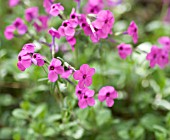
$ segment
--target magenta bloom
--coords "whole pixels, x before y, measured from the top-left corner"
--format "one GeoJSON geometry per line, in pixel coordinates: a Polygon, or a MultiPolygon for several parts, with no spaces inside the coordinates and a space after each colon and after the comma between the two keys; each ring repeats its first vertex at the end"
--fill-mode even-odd
{"type": "Polygon", "coordinates": [[[94,28],[101,29],[103,33],[108,34],[109,34],[113,26],[114,22],[114,18],[112,12],[111,12],[108,10],[104,10],[100,11],[97,15],[97,19],[92,23],[94,27],[94,28]]]}
{"type": "Polygon", "coordinates": [[[81,89],[77,86],[76,89],[76,94],[78,98],[79,101],[78,102],[79,107],[82,109],[86,108],[88,106],[94,106],[95,105],[95,101],[93,97],[95,93],[94,90],[91,90],[87,88],[81,89]]]}
{"type": "Polygon", "coordinates": [[[91,85],[92,83],[92,76],[94,75],[95,71],[95,69],[94,68],[90,68],[88,64],[83,64],[80,68],[80,70],[78,70],[75,72],[74,72],[73,76],[75,80],[79,80],[78,84],[81,89],[85,88],[86,85],[87,87],[91,85]]]}
{"type": "Polygon", "coordinates": [[[53,82],[57,81],[58,77],[58,74],[62,74],[64,72],[64,68],[60,65],[62,64],[61,61],[55,58],[53,58],[48,68],[49,72],[48,75],[48,79],[52,82],[53,82]]]}
{"type": "Polygon", "coordinates": [[[60,38],[60,34],[59,33],[56,29],[52,27],[52,28],[48,30],[50,31],[48,31],[51,36],[59,39],[60,38]]]}
{"type": "Polygon", "coordinates": [[[42,15],[40,16],[39,16],[37,20],[39,20],[39,22],[34,22],[34,24],[33,24],[37,31],[39,32],[48,28],[48,16],[42,15]]]}
{"type": "Polygon", "coordinates": [[[99,92],[98,97],[99,101],[103,102],[104,101],[106,100],[106,103],[108,107],[112,107],[114,103],[114,99],[118,98],[118,94],[116,90],[115,91],[114,87],[110,86],[104,86],[106,87],[102,87],[99,92]]]}
{"type": "Polygon", "coordinates": [[[16,28],[14,27],[16,26],[10,25],[6,27],[4,33],[6,39],[11,40],[14,36],[14,32],[16,28]]]}
{"type": "Polygon", "coordinates": [[[160,52],[161,52],[161,49],[156,46],[152,46],[150,53],[147,54],[146,58],[149,62],[150,60],[150,67],[152,68],[157,64],[160,52]]]}
{"type": "Polygon", "coordinates": [[[38,53],[34,53],[32,56],[32,59],[31,59],[34,64],[38,66],[43,66],[45,64],[44,59],[44,57],[38,53]]]}
{"type": "Polygon", "coordinates": [[[130,44],[126,44],[122,43],[121,44],[117,46],[118,51],[119,55],[122,59],[126,59],[127,56],[131,55],[132,51],[131,45],[130,44]]]}
{"type": "Polygon", "coordinates": [[[75,33],[75,29],[74,28],[71,24],[69,20],[65,20],[62,24],[62,26],[60,26],[58,30],[61,36],[66,36],[73,37],[75,33]]]}
{"type": "Polygon", "coordinates": [[[76,43],[76,38],[74,37],[66,37],[66,39],[70,45],[73,51],[74,51],[75,47],[74,47],[76,43]]]}
{"type": "Polygon", "coordinates": [[[162,36],[164,37],[160,37],[158,40],[159,43],[163,45],[164,48],[168,51],[170,51],[170,37],[166,36],[162,36]]]}
{"type": "Polygon", "coordinates": [[[54,0],[44,0],[43,2],[43,6],[45,9],[46,13],[49,13],[51,8],[51,4],[52,5],[54,0]]]}
{"type": "Polygon", "coordinates": [[[18,55],[18,61],[17,65],[20,70],[23,71],[27,68],[31,66],[32,62],[31,61],[31,57],[27,52],[26,50],[22,50],[18,55]]]}
{"type": "Polygon", "coordinates": [[[62,78],[67,79],[68,79],[68,78],[72,73],[74,71],[69,68],[65,68],[64,66],[64,71],[61,75],[62,78]]]}
{"type": "Polygon", "coordinates": [[[30,54],[34,53],[35,47],[36,46],[32,43],[28,43],[24,45],[22,49],[23,50],[24,50],[29,54],[30,54]]]}
{"type": "Polygon", "coordinates": [[[24,21],[20,18],[16,18],[14,22],[13,23],[13,24],[17,30],[17,32],[21,35],[25,34],[27,31],[27,27],[24,23],[24,21]]]}
{"type": "Polygon", "coordinates": [[[132,21],[129,26],[127,31],[128,33],[128,35],[132,36],[133,42],[136,44],[138,41],[138,28],[135,22],[133,21],[132,21]]]}
{"type": "Polygon", "coordinates": [[[158,59],[157,63],[158,63],[159,66],[162,70],[169,62],[169,58],[168,51],[164,50],[166,49],[160,49],[162,50],[158,53],[160,53],[158,59]]]}
{"type": "Polygon", "coordinates": [[[51,5],[50,14],[53,16],[58,16],[62,10],[63,11],[64,11],[64,7],[59,3],[55,3],[57,4],[53,4],[51,5]]]}
{"type": "Polygon", "coordinates": [[[70,19],[69,21],[74,29],[75,28],[78,26],[79,22],[79,18],[77,17],[80,16],[76,13],[75,8],[73,8],[71,14],[70,15],[70,19]]]}
{"type": "Polygon", "coordinates": [[[9,0],[9,6],[12,7],[13,7],[19,4],[20,0],[9,0]]]}
{"type": "Polygon", "coordinates": [[[38,7],[29,7],[31,8],[27,8],[25,11],[25,19],[29,22],[30,22],[38,17],[38,7]]]}

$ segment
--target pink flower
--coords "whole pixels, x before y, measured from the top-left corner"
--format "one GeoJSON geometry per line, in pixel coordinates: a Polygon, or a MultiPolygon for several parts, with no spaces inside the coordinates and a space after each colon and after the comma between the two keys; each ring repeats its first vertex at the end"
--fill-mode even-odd
{"type": "Polygon", "coordinates": [[[14,25],[20,35],[22,35],[26,33],[27,31],[27,26],[26,26],[21,18],[16,18],[14,22],[13,23],[13,27],[14,25]]]}
{"type": "Polygon", "coordinates": [[[27,8],[25,11],[25,19],[29,22],[30,22],[38,17],[38,7],[29,7],[31,8],[27,8]]]}
{"type": "Polygon", "coordinates": [[[11,40],[14,36],[14,32],[16,28],[14,27],[16,26],[10,25],[6,27],[4,33],[6,39],[11,40]]]}
{"type": "Polygon", "coordinates": [[[122,43],[121,44],[117,46],[118,51],[119,55],[122,59],[126,59],[127,56],[131,55],[132,51],[131,45],[130,44],[126,44],[122,43]]]}
{"type": "Polygon", "coordinates": [[[60,12],[64,10],[64,7],[59,3],[55,3],[57,4],[53,4],[51,5],[50,14],[53,16],[57,16],[61,13],[60,12]]]}
{"type": "Polygon", "coordinates": [[[51,36],[59,39],[60,38],[60,34],[59,33],[56,29],[52,27],[52,28],[48,30],[50,31],[48,31],[51,36]]]}
{"type": "Polygon", "coordinates": [[[27,52],[26,50],[21,50],[19,54],[18,55],[18,61],[17,65],[18,67],[21,71],[25,71],[25,69],[31,66],[32,62],[31,61],[31,57],[27,52]]]}
{"type": "Polygon", "coordinates": [[[51,4],[52,5],[54,0],[44,0],[43,2],[43,6],[45,9],[46,13],[49,13],[51,8],[51,4]]]}
{"type": "Polygon", "coordinates": [[[104,10],[100,11],[97,15],[97,19],[92,23],[95,28],[100,29],[101,29],[103,33],[108,34],[110,33],[114,23],[114,18],[112,12],[111,12],[108,10],[104,10]]]}
{"type": "Polygon", "coordinates": [[[122,0],[107,0],[108,7],[109,6],[116,6],[122,3],[122,0]]]}
{"type": "Polygon", "coordinates": [[[48,16],[42,15],[38,17],[39,22],[34,22],[34,24],[33,24],[37,31],[39,32],[48,28],[48,16]]]}
{"type": "Polygon", "coordinates": [[[53,58],[48,68],[49,72],[48,75],[48,79],[52,82],[53,82],[57,81],[58,77],[58,74],[62,74],[64,70],[64,68],[60,65],[62,64],[61,61],[55,58],[53,58]]]}
{"type": "Polygon", "coordinates": [[[95,93],[94,90],[91,90],[87,88],[81,89],[77,86],[76,89],[76,96],[77,96],[79,101],[78,102],[79,107],[82,109],[86,108],[88,106],[94,106],[95,105],[95,101],[93,97],[95,93]]]}
{"type": "Polygon", "coordinates": [[[35,47],[36,46],[32,43],[28,43],[24,45],[22,49],[23,50],[24,50],[29,54],[34,53],[35,47]]]}
{"type": "Polygon", "coordinates": [[[78,70],[75,72],[74,72],[73,76],[75,80],[79,80],[78,84],[81,89],[85,88],[86,85],[87,87],[91,85],[92,83],[92,76],[94,75],[95,71],[95,69],[94,68],[90,68],[88,64],[83,64],[80,68],[80,70],[78,70]]]}
{"type": "Polygon", "coordinates": [[[73,37],[75,33],[75,29],[74,28],[71,24],[69,20],[65,20],[62,24],[62,26],[60,26],[58,30],[61,36],[66,36],[73,37]]]}
{"type": "Polygon", "coordinates": [[[150,67],[152,68],[157,64],[160,52],[161,52],[161,49],[156,46],[152,46],[150,53],[147,54],[146,58],[149,62],[150,60],[150,67]]]}
{"type": "Polygon", "coordinates": [[[45,64],[44,59],[45,58],[41,55],[37,53],[35,53],[32,55],[32,59],[31,59],[34,64],[38,66],[43,66],[45,64]]]}
{"type": "Polygon", "coordinates": [[[66,39],[70,45],[73,51],[74,51],[75,47],[74,47],[76,43],[76,38],[74,37],[68,37],[70,36],[66,37],[66,39]]]}
{"type": "Polygon", "coordinates": [[[138,28],[135,22],[133,21],[132,21],[129,26],[127,31],[128,33],[128,35],[132,36],[133,42],[136,44],[138,41],[138,28]]]}
{"type": "Polygon", "coordinates": [[[158,53],[160,53],[158,58],[157,63],[162,70],[169,62],[169,58],[168,51],[164,50],[166,49],[160,49],[162,50],[158,53]]]}
{"type": "Polygon", "coordinates": [[[68,79],[68,78],[72,73],[74,71],[66,67],[64,67],[64,71],[61,75],[62,78],[67,79],[68,79]]]}
{"type": "Polygon", "coordinates": [[[76,13],[75,8],[73,8],[71,13],[70,16],[69,22],[70,22],[73,28],[76,28],[78,26],[79,22],[78,16],[80,16],[76,13]]]}
{"type": "Polygon", "coordinates": [[[118,98],[118,94],[116,90],[115,91],[114,87],[110,86],[104,86],[106,87],[102,87],[99,92],[98,97],[99,101],[104,102],[102,101],[106,100],[106,103],[108,107],[112,107],[114,103],[114,99],[118,98]]]}
{"type": "Polygon", "coordinates": [[[170,51],[170,37],[166,36],[162,36],[164,37],[160,37],[158,40],[159,43],[163,45],[164,48],[168,51],[170,51]]]}
{"type": "Polygon", "coordinates": [[[19,4],[20,0],[9,0],[9,6],[12,7],[13,7],[19,4]]]}

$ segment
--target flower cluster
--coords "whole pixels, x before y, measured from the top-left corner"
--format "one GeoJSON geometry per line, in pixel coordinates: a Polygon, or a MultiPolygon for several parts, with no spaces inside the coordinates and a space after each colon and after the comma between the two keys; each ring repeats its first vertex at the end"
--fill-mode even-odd
{"type": "Polygon", "coordinates": [[[25,71],[25,69],[29,67],[33,64],[37,65],[38,66],[43,66],[45,62],[44,59],[44,57],[38,53],[33,52],[35,51],[35,45],[31,43],[27,43],[29,44],[25,44],[22,49],[18,55],[18,61],[17,65],[18,67],[21,71],[25,71]]]}
{"type": "Polygon", "coordinates": [[[152,68],[157,64],[160,68],[164,68],[169,62],[169,58],[170,44],[170,38],[165,36],[166,37],[162,37],[158,39],[158,41],[162,46],[163,44],[163,48],[160,48],[156,46],[157,45],[152,46],[150,53],[147,54],[146,58],[149,62],[150,60],[150,67],[152,68]]]}

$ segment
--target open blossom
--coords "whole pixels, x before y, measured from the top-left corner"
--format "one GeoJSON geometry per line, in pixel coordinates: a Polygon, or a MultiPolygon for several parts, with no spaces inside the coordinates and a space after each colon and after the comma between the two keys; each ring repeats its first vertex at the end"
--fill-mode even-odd
{"type": "Polygon", "coordinates": [[[38,53],[34,53],[32,56],[32,59],[31,59],[34,64],[38,66],[43,66],[45,64],[44,59],[44,57],[38,53]]]}
{"type": "Polygon", "coordinates": [[[18,55],[18,61],[17,65],[20,70],[23,71],[27,68],[31,66],[32,62],[31,60],[31,56],[28,54],[26,50],[21,50],[19,54],[18,55]]]}
{"type": "Polygon", "coordinates": [[[95,101],[93,97],[95,93],[94,90],[91,90],[87,88],[81,89],[80,90],[79,86],[76,86],[76,95],[78,99],[78,104],[81,109],[83,109],[87,107],[88,106],[94,106],[95,105],[95,101]]]}
{"type": "Polygon", "coordinates": [[[20,0],[9,0],[9,6],[12,7],[13,7],[19,4],[20,0]]]}
{"type": "Polygon", "coordinates": [[[60,26],[58,30],[61,36],[66,36],[73,37],[75,34],[75,29],[72,25],[69,20],[65,20],[64,22],[63,20],[62,26],[60,26]]]}
{"type": "Polygon", "coordinates": [[[27,31],[27,27],[24,23],[24,21],[20,18],[16,18],[14,22],[13,23],[13,27],[14,25],[16,29],[19,34],[22,35],[26,33],[27,31]]]}
{"type": "Polygon", "coordinates": [[[49,13],[51,8],[51,4],[52,5],[54,0],[44,0],[43,2],[43,6],[45,9],[46,13],[49,13]]]}
{"type": "Polygon", "coordinates": [[[102,33],[108,34],[110,33],[114,23],[114,18],[112,12],[111,12],[108,10],[104,10],[100,11],[97,15],[97,16],[96,20],[92,23],[95,28],[100,29],[104,32],[102,33]]]}
{"type": "Polygon", "coordinates": [[[132,51],[131,45],[130,44],[126,44],[122,43],[121,44],[117,46],[118,51],[119,55],[122,59],[126,59],[127,56],[131,55],[132,51]]]}
{"type": "Polygon", "coordinates": [[[162,36],[164,37],[160,37],[158,40],[158,42],[162,45],[163,45],[164,48],[168,51],[170,51],[170,37],[166,36],[162,36]]]}
{"type": "Polygon", "coordinates": [[[6,39],[11,40],[14,36],[14,32],[16,28],[14,27],[16,26],[10,25],[6,27],[4,33],[6,39]]]}
{"type": "Polygon", "coordinates": [[[158,53],[160,53],[157,61],[158,66],[163,69],[169,62],[169,58],[168,51],[164,50],[166,49],[160,49],[162,50],[158,53]]]}
{"type": "Polygon", "coordinates": [[[86,85],[87,87],[91,85],[92,83],[92,76],[94,75],[95,71],[95,69],[94,68],[90,68],[88,64],[83,64],[80,68],[80,70],[75,71],[73,75],[73,76],[75,80],[79,80],[78,84],[81,89],[85,88],[86,85]]]}
{"type": "Polygon", "coordinates": [[[25,19],[29,22],[30,22],[38,17],[38,7],[29,7],[31,8],[27,8],[25,11],[25,19]]]}
{"type": "Polygon", "coordinates": [[[48,30],[50,31],[48,31],[51,36],[59,39],[60,38],[60,34],[59,33],[56,29],[52,27],[52,28],[48,30]]]}
{"type": "Polygon", "coordinates": [[[48,16],[42,15],[37,18],[38,22],[35,21],[33,25],[38,32],[39,32],[48,28],[48,16]]]}
{"type": "Polygon", "coordinates": [[[75,8],[73,8],[70,15],[70,19],[69,20],[73,28],[76,28],[78,26],[79,22],[79,15],[76,13],[75,8]]]}
{"type": "Polygon", "coordinates": [[[59,3],[55,3],[57,4],[53,4],[51,5],[50,14],[53,16],[57,16],[61,13],[60,12],[64,10],[64,7],[59,3]]]}
{"type": "Polygon", "coordinates": [[[114,103],[114,99],[118,98],[118,94],[116,90],[115,91],[114,87],[110,86],[104,86],[106,87],[102,87],[99,92],[98,97],[99,101],[100,101],[102,102],[106,100],[106,104],[108,107],[112,107],[114,103]]]}
{"type": "Polygon", "coordinates": [[[48,75],[48,79],[52,82],[53,82],[57,81],[58,77],[58,75],[63,73],[64,72],[64,68],[60,65],[62,64],[61,61],[55,58],[53,58],[48,68],[49,72],[48,75]]]}
{"type": "Polygon", "coordinates": [[[149,62],[150,60],[150,67],[153,68],[157,63],[160,51],[162,50],[156,46],[152,46],[150,53],[147,54],[146,58],[149,62]]]}
{"type": "Polygon", "coordinates": [[[134,43],[136,44],[138,41],[138,28],[135,22],[133,21],[132,21],[129,26],[127,31],[128,35],[130,35],[132,38],[134,43]]]}

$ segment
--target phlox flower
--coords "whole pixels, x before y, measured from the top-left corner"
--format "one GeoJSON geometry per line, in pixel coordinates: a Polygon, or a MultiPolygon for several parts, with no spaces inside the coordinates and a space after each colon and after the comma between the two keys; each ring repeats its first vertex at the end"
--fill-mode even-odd
{"type": "Polygon", "coordinates": [[[59,33],[56,29],[52,27],[53,28],[49,29],[48,33],[53,37],[60,39],[58,38],[60,38],[60,34],[59,33]]]}
{"type": "Polygon", "coordinates": [[[43,2],[43,6],[45,9],[46,13],[49,13],[51,8],[51,4],[52,5],[54,0],[44,0],[43,2]]]}
{"type": "Polygon", "coordinates": [[[23,50],[24,50],[29,54],[33,54],[35,49],[35,45],[32,43],[28,43],[24,45],[22,49],[23,50]]]}
{"type": "Polygon", "coordinates": [[[160,37],[158,40],[158,42],[162,45],[163,45],[164,48],[168,51],[170,51],[170,37],[166,36],[162,36],[164,37],[160,37]]]}
{"type": "Polygon", "coordinates": [[[38,17],[38,7],[29,7],[31,8],[27,8],[25,11],[25,19],[29,22],[30,22],[38,17]]]}
{"type": "Polygon", "coordinates": [[[83,64],[80,68],[80,70],[75,71],[73,75],[73,76],[75,80],[79,80],[78,84],[81,89],[85,88],[87,85],[87,87],[91,85],[92,83],[92,76],[94,75],[95,71],[95,69],[94,68],[90,68],[88,64],[83,64]]]}
{"type": "Polygon", "coordinates": [[[27,27],[24,23],[24,21],[20,18],[16,18],[12,25],[16,28],[17,32],[21,35],[25,34],[27,31],[27,27]]]}
{"type": "Polygon", "coordinates": [[[79,22],[79,15],[76,13],[75,8],[73,8],[70,15],[70,19],[69,20],[73,28],[76,28],[78,26],[79,22]]]}
{"type": "Polygon", "coordinates": [[[136,44],[138,41],[138,28],[135,22],[133,21],[132,21],[129,26],[127,31],[128,35],[130,35],[132,38],[134,43],[136,44]]]}
{"type": "Polygon", "coordinates": [[[126,44],[122,43],[121,44],[117,46],[118,51],[119,55],[122,59],[126,59],[127,56],[131,55],[132,51],[131,45],[130,44],[126,44]]]}
{"type": "Polygon", "coordinates": [[[38,53],[34,53],[32,56],[31,60],[35,65],[39,66],[43,66],[45,64],[44,59],[44,57],[38,53]]]}
{"type": "Polygon", "coordinates": [[[63,11],[64,11],[64,7],[59,3],[55,3],[57,4],[53,4],[52,3],[51,8],[49,13],[53,16],[58,16],[62,10],[63,11]]]}
{"type": "Polygon", "coordinates": [[[26,50],[21,50],[19,54],[18,55],[18,61],[17,65],[18,67],[21,71],[25,71],[26,68],[30,67],[32,63],[31,58],[31,57],[27,52],[26,50]]]}
{"type": "Polygon", "coordinates": [[[87,88],[81,89],[80,90],[79,86],[76,86],[76,95],[78,99],[78,106],[82,109],[86,108],[88,106],[94,106],[95,105],[95,101],[93,97],[95,93],[94,90],[91,90],[87,88]]]}
{"type": "Polygon", "coordinates": [[[37,19],[38,21],[39,22],[35,21],[33,25],[38,32],[39,32],[48,28],[48,16],[42,15],[40,17],[39,15],[37,19]]]}
{"type": "Polygon", "coordinates": [[[16,29],[14,25],[10,25],[6,27],[4,33],[6,39],[10,40],[14,37],[14,33],[15,29],[16,29]]]}
{"type": "Polygon", "coordinates": [[[99,101],[100,101],[102,102],[106,100],[106,104],[108,107],[112,107],[114,103],[114,99],[118,98],[118,94],[116,90],[115,91],[114,87],[110,86],[104,86],[106,87],[102,87],[99,92],[98,97],[99,101]]]}
{"type": "Polygon", "coordinates": [[[164,50],[166,49],[161,49],[160,53],[159,51],[159,56],[157,62],[158,66],[162,69],[169,63],[169,58],[168,51],[164,50]]]}
{"type": "Polygon", "coordinates": [[[58,75],[63,73],[64,72],[64,68],[60,65],[62,64],[60,60],[55,58],[53,58],[48,68],[49,73],[48,74],[48,79],[52,82],[53,82],[57,81],[58,77],[58,75]]]}

